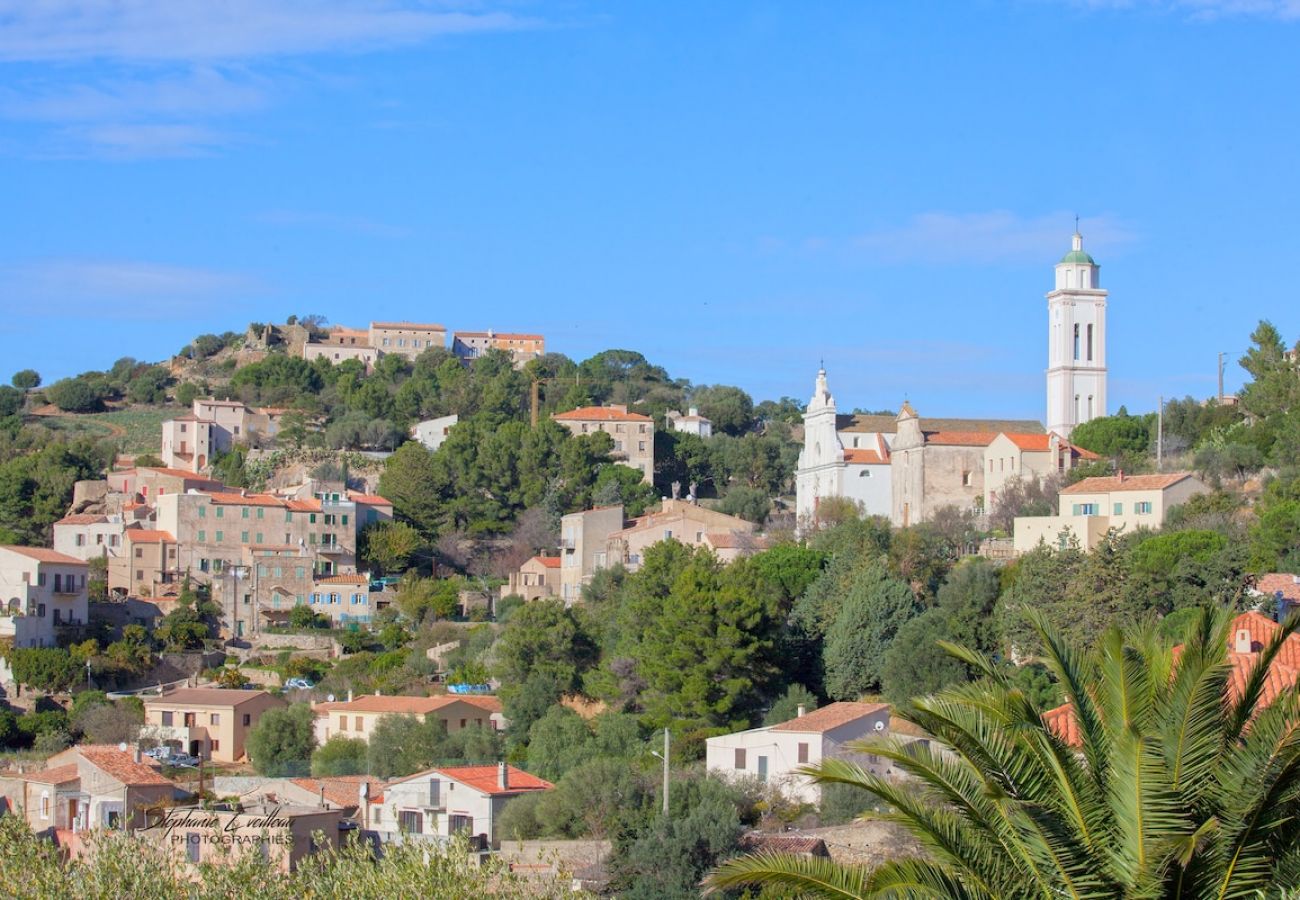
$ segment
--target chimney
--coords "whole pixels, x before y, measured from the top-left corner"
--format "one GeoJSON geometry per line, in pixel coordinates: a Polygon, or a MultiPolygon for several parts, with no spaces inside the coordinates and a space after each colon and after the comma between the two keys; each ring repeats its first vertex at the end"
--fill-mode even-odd
{"type": "Polygon", "coordinates": [[[359,786],[359,809],[362,815],[362,823],[365,828],[369,828],[369,785],[368,781],[362,781],[359,786]]]}
{"type": "Polygon", "coordinates": [[[1234,644],[1234,651],[1238,653],[1247,654],[1253,652],[1253,644],[1249,629],[1237,629],[1234,644]]]}
{"type": "Polygon", "coordinates": [[[1123,469],[1119,469],[1117,472],[1117,478],[1120,483],[1123,483],[1125,478],[1123,469]]]}
{"type": "Polygon", "coordinates": [[[374,696],[380,696],[381,694],[382,693],[378,690],[375,690],[374,692],[374,696]]]}
{"type": "Polygon", "coordinates": [[[350,687],[347,693],[347,702],[351,703],[353,700],[353,691],[350,687]]]}
{"type": "Polygon", "coordinates": [[[692,405],[689,409],[688,415],[693,417],[698,416],[698,408],[693,406],[692,405]]]}
{"type": "Polygon", "coordinates": [[[803,704],[797,706],[797,717],[804,717],[806,713],[806,708],[803,704]]]}
{"type": "Polygon", "coordinates": [[[503,790],[507,789],[509,786],[508,767],[506,762],[502,761],[498,763],[498,787],[503,790]]]}
{"type": "Polygon", "coordinates": [[[132,756],[134,763],[139,764],[142,762],[142,754],[140,749],[137,745],[134,750],[132,756]]]}

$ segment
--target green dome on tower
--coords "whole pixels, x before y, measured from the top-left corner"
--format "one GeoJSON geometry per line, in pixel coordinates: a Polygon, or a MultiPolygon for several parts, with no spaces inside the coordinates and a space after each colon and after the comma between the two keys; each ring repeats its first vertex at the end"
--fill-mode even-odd
{"type": "Polygon", "coordinates": [[[1082,249],[1082,237],[1077,231],[1073,236],[1072,245],[1072,249],[1063,256],[1058,264],[1083,264],[1096,266],[1097,264],[1093,258],[1082,249]]]}

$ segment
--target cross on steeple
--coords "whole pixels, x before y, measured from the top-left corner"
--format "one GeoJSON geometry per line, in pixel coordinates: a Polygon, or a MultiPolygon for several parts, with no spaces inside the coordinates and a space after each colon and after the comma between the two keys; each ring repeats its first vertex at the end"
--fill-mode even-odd
{"type": "Polygon", "coordinates": [[[1075,213],[1075,234],[1079,233],[1079,215],[1075,213]]]}

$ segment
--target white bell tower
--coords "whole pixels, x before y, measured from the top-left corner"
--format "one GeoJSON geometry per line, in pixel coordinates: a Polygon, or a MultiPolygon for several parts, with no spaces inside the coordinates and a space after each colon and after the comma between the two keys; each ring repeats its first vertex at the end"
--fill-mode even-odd
{"type": "Polygon", "coordinates": [[[1082,236],[1076,231],[1072,240],[1072,248],[1055,267],[1055,288],[1047,294],[1049,317],[1049,363],[1047,371],[1047,430],[1067,438],[1076,425],[1107,414],[1106,385],[1106,336],[1105,323],[1107,292],[1100,287],[1099,266],[1082,248],[1082,236]]]}

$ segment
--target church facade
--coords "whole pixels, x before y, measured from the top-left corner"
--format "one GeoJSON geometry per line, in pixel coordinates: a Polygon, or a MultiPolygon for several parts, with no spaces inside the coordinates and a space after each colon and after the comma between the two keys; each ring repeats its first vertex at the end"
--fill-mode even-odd
{"type": "Polygon", "coordinates": [[[1082,249],[1081,235],[1074,234],[1072,250],[1056,265],[1056,288],[1047,295],[1049,309],[1048,428],[1036,421],[985,419],[924,419],[905,401],[898,415],[840,415],[830,391],[825,370],[818,371],[813,396],[804,415],[804,442],[796,474],[796,512],[801,529],[816,521],[821,500],[837,496],[857,503],[865,514],[887,517],[901,528],[929,520],[941,508],[952,506],[965,510],[990,511],[1002,486],[1009,480],[1057,474],[1095,456],[1068,443],[1068,433],[1074,426],[1105,413],[1105,291],[1099,287],[1099,267],[1082,249]]]}

